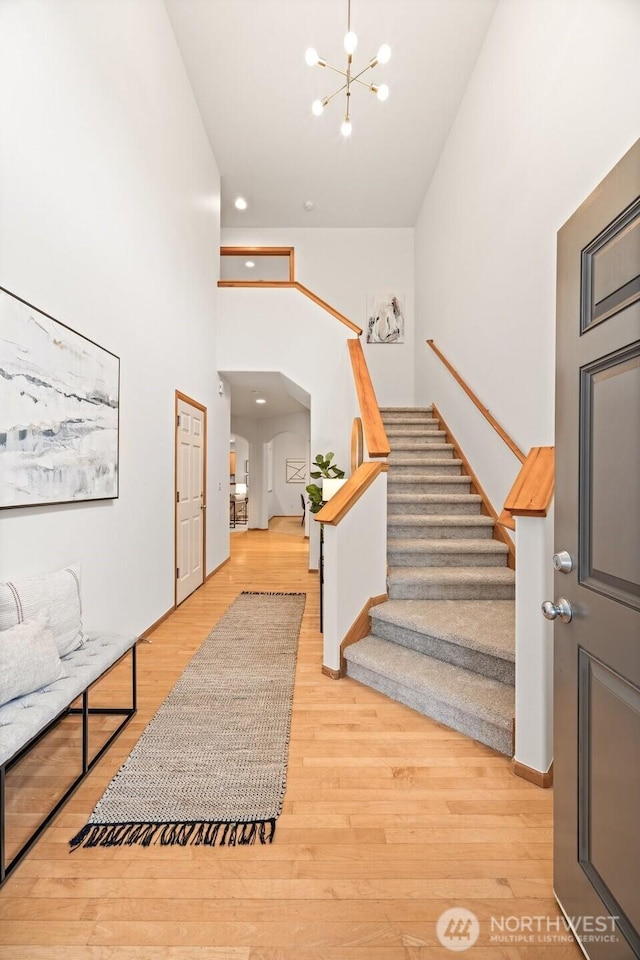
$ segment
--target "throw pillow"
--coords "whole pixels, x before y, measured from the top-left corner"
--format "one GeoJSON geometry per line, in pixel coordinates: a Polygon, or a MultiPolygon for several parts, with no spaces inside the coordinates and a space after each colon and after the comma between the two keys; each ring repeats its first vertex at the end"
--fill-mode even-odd
{"type": "Polygon", "coordinates": [[[0,631],[0,705],[39,689],[58,679],[63,674],[63,667],[52,632],[49,628],[46,613],[40,612],[35,618],[29,619],[9,629],[0,631]]]}
{"type": "Polygon", "coordinates": [[[9,582],[0,584],[0,631],[6,630],[34,617],[41,611],[45,611],[49,619],[49,626],[54,637],[58,651],[61,657],[81,646],[85,640],[82,630],[80,591],[80,566],[77,564],[43,577],[9,582]]]}

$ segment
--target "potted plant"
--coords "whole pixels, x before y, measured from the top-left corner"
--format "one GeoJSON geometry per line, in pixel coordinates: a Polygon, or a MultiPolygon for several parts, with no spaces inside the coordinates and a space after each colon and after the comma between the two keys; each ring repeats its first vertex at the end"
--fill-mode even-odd
{"type": "MultiPolygon", "coordinates": [[[[309,473],[312,479],[317,479],[321,478],[330,479],[343,479],[346,472],[330,462],[334,459],[334,452],[329,452],[325,455],[318,454],[313,462],[311,466],[317,468],[309,473]]],[[[306,486],[306,490],[309,498],[310,506],[310,512],[315,514],[319,512],[323,505],[323,494],[322,487],[315,483],[306,486]]]]}

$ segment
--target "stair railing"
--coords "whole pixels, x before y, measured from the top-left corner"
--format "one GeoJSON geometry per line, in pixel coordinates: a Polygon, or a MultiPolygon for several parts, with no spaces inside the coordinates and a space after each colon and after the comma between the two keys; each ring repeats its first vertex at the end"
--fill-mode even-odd
{"type": "Polygon", "coordinates": [[[527,456],[523,452],[490,412],[486,406],[482,404],[478,397],[461,376],[455,368],[436,345],[432,339],[427,339],[427,343],[439,358],[477,408],[519,460],[523,464],[527,456]]]}

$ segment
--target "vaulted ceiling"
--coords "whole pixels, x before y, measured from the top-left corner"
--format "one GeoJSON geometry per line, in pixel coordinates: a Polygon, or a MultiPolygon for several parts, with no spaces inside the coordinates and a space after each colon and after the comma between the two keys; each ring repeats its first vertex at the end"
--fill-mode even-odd
{"type": "Polygon", "coordinates": [[[367,75],[376,83],[387,82],[391,92],[384,104],[360,85],[351,96],[352,136],[344,139],[339,130],[344,114],[344,93],[334,98],[320,118],[311,115],[311,102],[332,93],[342,82],[337,73],[305,64],[304,51],[312,45],[329,64],[344,69],[346,58],[342,44],[347,22],[347,0],[164,0],[222,177],[222,226],[356,227],[413,226],[487,31],[497,0],[351,0],[351,24],[359,39],[353,66],[361,70],[384,42],[393,49],[390,61],[367,75]],[[232,203],[238,194],[247,198],[248,210],[239,213],[232,203]],[[308,199],[315,203],[312,212],[303,207],[308,199]]]}

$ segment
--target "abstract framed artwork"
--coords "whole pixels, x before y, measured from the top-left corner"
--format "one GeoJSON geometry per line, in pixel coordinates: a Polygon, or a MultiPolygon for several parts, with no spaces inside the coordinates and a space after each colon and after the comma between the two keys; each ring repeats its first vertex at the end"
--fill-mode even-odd
{"type": "Polygon", "coordinates": [[[388,292],[369,294],[367,298],[367,314],[366,343],[403,343],[405,338],[404,303],[404,297],[396,293],[388,292]]]}
{"type": "Polygon", "coordinates": [[[119,358],[115,355],[0,286],[0,508],[19,507],[117,498],[119,490],[119,358]]]}
{"type": "Polygon", "coordinates": [[[286,483],[306,483],[307,464],[306,459],[301,459],[291,458],[286,460],[286,483]]]}

